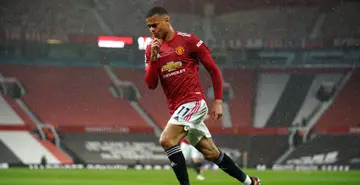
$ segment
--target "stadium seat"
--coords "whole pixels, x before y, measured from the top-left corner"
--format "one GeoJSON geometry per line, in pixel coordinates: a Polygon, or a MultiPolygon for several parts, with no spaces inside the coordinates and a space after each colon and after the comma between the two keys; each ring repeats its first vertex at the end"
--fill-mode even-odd
{"type": "Polygon", "coordinates": [[[297,7],[287,8],[286,10],[277,8],[259,9],[235,12],[218,16],[213,20],[213,24],[216,29],[216,38],[229,39],[233,40],[240,39],[246,39],[250,38],[254,39],[258,38],[265,39],[290,39],[298,37],[305,37],[316,19],[317,13],[317,8],[313,7],[307,7],[305,8],[297,7]],[[305,21],[307,24],[303,25],[305,21]]]}
{"type": "Polygon", "coordinates": [[[17,77],[21,83],[23,83],[27,94],[23,97],[24,101],[38,117],[41,121],[57,126],[116,126],[139,127],[150,127],[145,121],[129,104],[126,100],[115,99],[108,89],[110,80],[104,69],[100,68],[84,67],[51,67],[29,66],[1,65],[0,70],[4,75],[17,77]]]}
{"type": "Polygon", "coordinates": [[[253,107],[254,113],[254,127],[258,128],[274,126],[279,127],[290,127],[296,124],[302,123],[308,119],[314,113],[315,109],[319,106],[320,102],[317,98],[317,92],[320,86],[325,83],[331,83],[335,85],[343,78],[345,69],[338,68],[326,69],[303,69],[299,68],[287,69],[272,69],[263,69],[259,70],[256,79],[256,93],[253,107]]]}
{"type": "Polygon", "coordinates": [[[320,33],[318,37],[327,39],[332,38],[358,38],[360,35],[359,29],[360,27],[359,21],[353,21],[356,20],[358,16],[358,11],[360,7],[359,3],[355,2],[348,2],[346,3],[342,3],[337,7],[331,10],[326,12],[326,16],[323,24],[321,28],[321,35],[320,33]]]}
{"type": "Polygon", "coordinates": [[[316,136],[315,138],[300,146],[296,148],[282,161],[282,164],[286,164],[315,165],[333,165],[350,164],[354,167],[359,164],[356,162],[351,162],[357,160],[360,152],[359,147],[354,147],[360,145],[360,136],[355,134],[339,134],[335,135],[333,134],[329,134],[325,135],[321,134],[316,136]]]}
{"type": "Polygon", "coordinates": [[[120,68],[113,68],[113,70],[116,74],[119,79],[121,80],[133,82],[139,90],[142,97],[138,99],[139,104],[141,105],[145,112],[147,112],[150,117],[155,121],[160,128],[164,128],[167,122],[170,117],[170,114],[167,107],[167,102],[163,93],[160,82],[158,85],[157,89],[153,91],[148,89],[145,83],[144,78],[145,73],[144,69],[135,69],[135,70],[120,68]]]}
{"type": "Polygon", "coordinates": [[[6,95],[0,95],[0,125],[3,126],[20,126],[33,127],[35,124],[15,101],[15,100],[10,97],[6,95]]]}
{"type": "Polygon", "coordinates": [[[254,93],[255,77],[254,79],[255,72],[250,69],[225,69],[223,72],[224,81],[225,80],[230,83],[232,88],[234,92],[234,96],[233,99],[229,100],[230,111],[232,119],[233,128],[252,127],[252,109],[253,105],[254,93]]]}
{"type": "Polygon", "coordinates": [[[360,98],[359,94],[360,90],[360,70],[358,69],[353,72],[352,75],[343,88],[329,107],[323,114],[315,126],[316,129],[331,127],[349,128],[350,127],[358,127],[360,122],[360,116],[359,118],[360,108],[360,98]]]}

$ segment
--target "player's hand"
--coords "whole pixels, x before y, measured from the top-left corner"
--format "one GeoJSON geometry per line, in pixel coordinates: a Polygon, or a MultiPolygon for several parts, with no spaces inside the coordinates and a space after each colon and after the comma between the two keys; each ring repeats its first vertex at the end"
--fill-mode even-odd
{"type": "Polygon", "coordinates": [[[213,121],[214,122],[221,118],[222,114],[222,100],[215,100],[213,103],[211,112],[210,117],[213,121]]]}
{"type": "Polygon", "coordinates": [[[160,39],[154,38],[153,39],[151,43],[151,59],[152,61],[156,61],[157,60],[157,56],[160,50],[161,44],[162,46],[162,41],[160,39]]]}

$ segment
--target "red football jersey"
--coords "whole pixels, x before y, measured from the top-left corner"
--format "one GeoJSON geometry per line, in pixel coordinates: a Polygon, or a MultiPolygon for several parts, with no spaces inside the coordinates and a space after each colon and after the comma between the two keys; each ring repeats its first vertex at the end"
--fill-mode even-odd
{"type": "MultiPolygon", "coordinates": [[[[200,100],[205,98],[204,90],[200,84],[199,75],[199,64],[201,61],[208,70],[214,68],[218,70],[212,59],[209,62],[208,59],[202,60],[201,59],[203,55],[210,56],[211,52],[202,40],[191,34],[179,32],[175,32],[174,37],[170,40],[162,43],[157,61],[152,62],[150,61],[151,51],[151,45],[149,44],[146,49],[145,56],[145,67],[146,73],[152,72],[153,75],[146,74],[145,80],[150,81],[155,84],[148,84],[149,87],[154,85],[156,89],[158,78],[160,80],[163,90],[167,98],[168,106],[171,115],[181,105],[187,102],[200,100]],[[146,78],[154,78],[150,80],[146,78]]],[[[221,83],[221,77],[220,75],[216,77],[219,78],[221,83]]]]}

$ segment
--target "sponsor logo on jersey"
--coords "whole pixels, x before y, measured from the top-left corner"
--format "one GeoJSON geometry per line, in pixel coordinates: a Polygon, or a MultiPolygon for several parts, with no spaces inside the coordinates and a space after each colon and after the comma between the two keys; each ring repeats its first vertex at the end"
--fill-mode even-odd
{"type": "Polygon", "coordinates": [[[163,75],[163,78],[166,78],[177,75],[184,73],[186,70],[187,69],[182,69],[180,70],[174,71],[170,73],[163,75]]]}
{"type": "Polygon", "coordinates": [[[177,55],[183,55],[185,50],[184,47],[180,46],[178,46],[175,50],[177,55]]]}
{"type": "Polygon", "coordinates": [[[169,72],[176,70],[178,67],[182,66],[182,62],[180,61],[175,62],[171,61],[172,62],[168,62],[166,65],[162,66],[162,72],[166,71],[169,72]]]}

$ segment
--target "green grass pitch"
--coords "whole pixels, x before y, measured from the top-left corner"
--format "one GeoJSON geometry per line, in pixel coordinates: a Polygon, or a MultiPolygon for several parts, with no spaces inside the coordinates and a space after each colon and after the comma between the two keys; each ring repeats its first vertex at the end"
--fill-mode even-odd
{"type": "MultiPolygon", "coordinates": [[[[13,169],[0,170],[0,185],[178,185],[176,179],[171,170],[104,170],[66,169],[57,169],[35,170],[17,168],[13,169]]],[[[264,171],[246,170],[247,174],[259,176],[262,181],[262,185],[348,185],[360,184],[360,171],[338,172],[310,172],[278,171],[264,171]]],[[[214,174],[210,172],[206,172],[205,175],[206,179],[203,181],[199,181],[195,180],[195,174],[190,168],[189,171],[192,185],[228,185],[241,184],[221,171],[218,171],[214,174]]]]}

